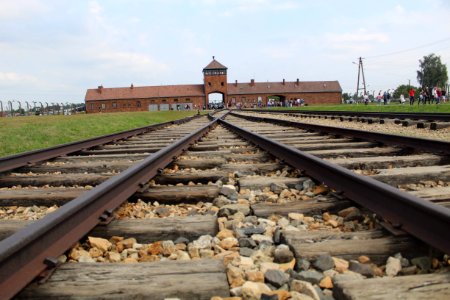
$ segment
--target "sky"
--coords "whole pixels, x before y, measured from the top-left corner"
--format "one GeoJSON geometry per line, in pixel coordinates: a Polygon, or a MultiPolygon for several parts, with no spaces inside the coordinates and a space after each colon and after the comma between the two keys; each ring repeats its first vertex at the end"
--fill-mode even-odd
{"type": "Polygon", "coordinates": [[[203,80],[202,70],[214,57],[228,68],[228,82],[271,81],[294,81],[298,78],[303,81],[338,80],[344,92],[355,93],[358,72],[358,57],[363,58],[366,83],[368,91],[388,90],[402,84],[418,85],[416,77],[420,59],[432,53],[440,56],[443,63],[450,67],[450,0],[184,0],[79,0],[75,1],[57,0],[0,0],[0,100],[4,103],[9,100],[46,101],[81,103],[88,88],[95,88],[99,85],[114,87],[179,84],[201,84],[203,80]]]}

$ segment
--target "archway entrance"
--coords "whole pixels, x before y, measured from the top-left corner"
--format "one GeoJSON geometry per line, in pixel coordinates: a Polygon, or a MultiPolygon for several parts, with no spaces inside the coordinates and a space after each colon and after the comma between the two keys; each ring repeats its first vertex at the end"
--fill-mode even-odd
{"type": "Polygon", "coordinates": [[[282,95],[272,95],[267,97],[267,107],[280,107],[285,106],[285,103],[286,97],[282,95]]]}
{"type": "Polygon", "coordinates": [[[207,102],[208,107],[206,108],[211,109],[223,109],[224,107],[224,95],[223,93],[215,92],[213,93],[208,94],[208,104],[207,102]]]}

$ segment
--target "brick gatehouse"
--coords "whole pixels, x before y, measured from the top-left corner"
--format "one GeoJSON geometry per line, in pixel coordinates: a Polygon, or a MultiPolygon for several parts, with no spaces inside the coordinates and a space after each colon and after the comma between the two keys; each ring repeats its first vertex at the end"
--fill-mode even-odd
{"type": "Polygon", "coordinates": [[[341,104],[342,90],[338,81],[292,81],[268,82],[256,82],[252,79],[245,83],[227,83],[227,68],[216,60],[214,58],[203,70],[204,84],[180,85],[146,86],[139,87],[134,86],[115,88],[108,88],[101,86],[95,89],[88,89],[85,97],[86,109],[87,113],[108,112],[169,110],[199,109],[206,108],[210,102],[220,102],[230,107],[237,106],[248,107],[267,106],[269,99],[275,99],[283,104],[298,99],[303,99],[306,104],[341,104]]]}

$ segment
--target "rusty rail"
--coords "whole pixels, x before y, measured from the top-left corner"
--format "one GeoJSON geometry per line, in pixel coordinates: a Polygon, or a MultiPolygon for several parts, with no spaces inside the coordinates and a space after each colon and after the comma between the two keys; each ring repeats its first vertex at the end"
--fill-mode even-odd
{"type": "Polygon", "coordinates": [[[362,112],[340,111],[329,111],[307,110],[292,110],[270,109],[244,109],[244,111],[250,111],[264,113],[279,113],[295,115],[298,114],[325,115],[342,116],[361,117],[384,118],[395,119],[393,118],[402,119],[422,120],[435,121],[443,121],[447,122],[450,121],[450,113],[406,113],[384,112],[362,112]]]}
{"type": "Polygon", "coordinates": [[[64,155],[76,152],[81,150],[111,142],[147,132],[159,129],[169,125],[185,123],[199,116],[192,116],[194,117],[189,117],[178,120],[161,123],[125,131],[84,140],[65,144],[43,149],[31,151],[15,155],[8,156],[0,158],[0,173],[31,164],[64,155]]]}
{"type": "Polygon", "coordinates": [[[373,211],[405,231],[446,253],[450,253],[450,209],[429,202],[399,190],[369,177],[356,174],[347,169],[327,162],[312,155],[239,127],[220,119],[218,124],[222,124],[245,139],[253,143],[294,167],[303,170],[312,177],[327,184],[331,188],[341,191],[350,199],[373,211]]]}
{"type": "Polygon", "coordinates": [[[11,298],[42,272],[55,266],[56,258],[79,240],[100,222],[108,218],[118,206],[173,160],[175,156],[180,154],[209,131],[212,127],[216,126],[217,120],[214,120],[191,134],[149,156],[141,162],[131,167],[118,175],[111,178],[63,206],[53,213],[35,222],[0,242],[0,299],[6,299],[11,298]]]}
{"type": "Polygon", "coordinates": [[[238,114],[232,112],[230,115],[249,120],[259,122],[265,122],[285,126],[293,127],[301,129],[336,135],[345,136],[387,144],[395,146],[399,146],[437,153],[450,154],[450,143],[443,141],[419,138],[373,132],[337,127],[326,126],[322,125],[310,124],[279,119],[260,117],[250,116],[238,114]]]}

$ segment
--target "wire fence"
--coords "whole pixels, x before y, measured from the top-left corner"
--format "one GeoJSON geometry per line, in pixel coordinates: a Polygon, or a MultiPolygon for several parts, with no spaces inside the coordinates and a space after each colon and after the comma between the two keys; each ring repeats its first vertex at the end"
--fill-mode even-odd
{"type": "Polygon", "coordinates": [[[16,117],[23,116],[56,115],[70,115],[80,113],[85,113],[85,104],[83,103],[55,102],[37,101],[2,100],[0,100],[0,117],[16,117]]]}

